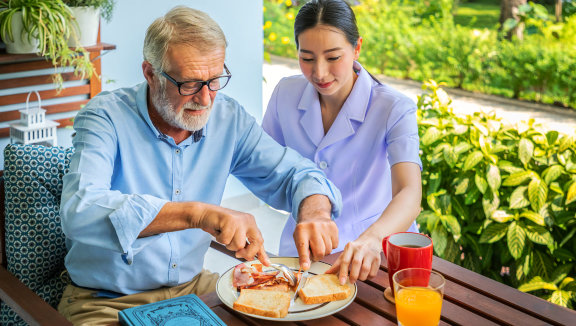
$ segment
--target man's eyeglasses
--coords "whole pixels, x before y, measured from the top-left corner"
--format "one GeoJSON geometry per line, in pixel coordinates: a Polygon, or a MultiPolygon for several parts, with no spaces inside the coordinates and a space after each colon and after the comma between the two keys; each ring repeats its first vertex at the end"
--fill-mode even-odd
{"type": "Polygon", "coordinates": [[[203,81],[194,81],[196,80],[189,81],[179,82],[167,74],[166,72],[162,71],[161,75],[178,87],[179,94],[183,96],[188,96],[193,95],[199,92],[205,84],[210,91],[217,91],[224,88],[227,84],[232,76],[225,64],[224,67],[227,75],[223,75],[203,81]]]}

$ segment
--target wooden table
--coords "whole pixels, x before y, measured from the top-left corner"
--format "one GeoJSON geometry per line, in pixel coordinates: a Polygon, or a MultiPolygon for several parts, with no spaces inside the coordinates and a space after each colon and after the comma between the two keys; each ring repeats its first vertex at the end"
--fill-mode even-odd
{"type": "MultiPolygon", "coordinates": [[[[576,325],[576,311],[553,304],[532,295],[521,292],[513,288],[434,256],[433,269],[443,274],[446,279],[445,291],[440,325],[576,325]]],[[[274,322],[248,317],[229,308],[220,301],[216,293],[207,294],[200,297],[227,325],[325,325],[329,326],[348,325],[396,325],[396,317],[395,306],[387,301],[383,296],[383,290],[389,286],[387,268],[383,263],[376,278],[365,282],[357,282],[358,292],[356,299],[350,306],[331,316],[319,319],[294,323],[284,322],[274,322]]],[[[333,263],[340,254],[333,254],[323,260],[328,263],[333,263]]]]}

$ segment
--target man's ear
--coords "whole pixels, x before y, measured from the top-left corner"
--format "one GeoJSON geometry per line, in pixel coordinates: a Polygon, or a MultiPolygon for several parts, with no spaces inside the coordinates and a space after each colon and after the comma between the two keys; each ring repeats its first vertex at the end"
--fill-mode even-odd
{"type": "Polygon", "coordinates": [[[154,73],[154,69],[151,63],[147,61],[143,61],[142,66],[143,74],[149,85],[153,83],[154,81],[155,74],[154,73]]]}
{"type": "Polygon", "coordinates": [[[356,43],[357,43],[354,50],[354,60],[358,61],[359,57],[361,51],[362,41],[363,41],[362,37],[359,37],[356,43]]]}

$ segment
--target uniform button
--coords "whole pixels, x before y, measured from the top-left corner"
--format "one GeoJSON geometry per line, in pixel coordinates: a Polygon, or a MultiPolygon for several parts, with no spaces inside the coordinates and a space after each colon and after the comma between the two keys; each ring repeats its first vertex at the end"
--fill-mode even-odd
{"type": "Polygon", "coordinates": [[[181,191],[178,189],[176,191],[175,189],[175,194],[178,195],[179,195],[181,191]]]}
{"type": "Polygon", "coordinates": [[[181,150],[180,149],[176,149],[175,152],[176,154],[180,154],[181,150]]]}
{"type": "Polygon", "coordinates": [[[319,167],[322,169],[326,169],[328,166],[327,162],[323,161],[322,160],[319,164],[319,167]]]}
{"type": "Polygon", "coordinates": [[[175,263],[174,264],[173,262],[172,267],[174,270],[177,266],[177,264],[175,263]]]}

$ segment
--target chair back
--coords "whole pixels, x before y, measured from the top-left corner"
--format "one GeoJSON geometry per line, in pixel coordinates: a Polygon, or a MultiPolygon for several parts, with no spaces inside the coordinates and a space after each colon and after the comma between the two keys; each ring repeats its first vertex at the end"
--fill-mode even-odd
{"type": "MultiPolygon", "coordinates": [[[[27,145],[11,144],[4,149],[4,172],[3,176],[4,186],[4,235],[0,250],[5,257],[2,262],[10,272],[56,309],[64,288],[69,281],[65,275],[64,259],[66,254],[65,237],[62,231],[59,211],[62,188],[62,177],[68,170],[73,148],[51,147],[39,145],[27,145]]],[[[0,311],[0,325],[27,325],[7,305],[1,304],[0,311]]]]}

